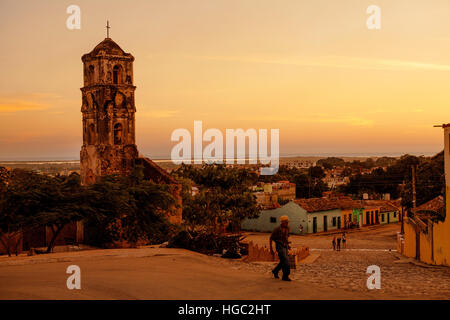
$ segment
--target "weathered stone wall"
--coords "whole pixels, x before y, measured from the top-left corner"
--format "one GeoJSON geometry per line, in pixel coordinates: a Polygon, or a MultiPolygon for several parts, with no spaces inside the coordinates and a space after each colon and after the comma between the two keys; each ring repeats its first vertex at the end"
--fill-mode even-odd
{"type": "Polygon", "coordinates": [[[81,110],[83,117],[83,145],[80,152],[81,170],[81,179],[83,184],[89,184],[95,182],[98,177],[108,174],[120,174],[124,175],[129,173],[134,164],[134,159],[138,158],[138,151],[135,142],[135,105],[134,92],[136,88],[133,84],[133,65],[134,57],[130,54],[123,51],[115,42],[107,38],[98,45],[88,54],[84,55],[82,59],[84,66],[84,86],[81,90],[82,94],[82,105],[81,110]]]}

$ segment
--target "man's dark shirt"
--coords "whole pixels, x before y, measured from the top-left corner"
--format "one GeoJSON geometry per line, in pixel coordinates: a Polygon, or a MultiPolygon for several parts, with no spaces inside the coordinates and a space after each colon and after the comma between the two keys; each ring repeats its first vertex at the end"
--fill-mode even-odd
{"type": "Polygon", "coordinates": [[[277,242],[275,243],[279,243],[285,247],[289,247],[288,246],[289,228],[283,228],[280,226],[276,228],[275,228],[272,233],[270,239],[271,240],[277,242]]]}

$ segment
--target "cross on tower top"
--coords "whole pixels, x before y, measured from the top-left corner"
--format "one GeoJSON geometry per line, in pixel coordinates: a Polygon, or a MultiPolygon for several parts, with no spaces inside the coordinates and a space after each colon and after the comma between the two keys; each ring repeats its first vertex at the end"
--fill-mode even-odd
{"type": "Polygon", "coordinates": [[[109,20],[107,20],[107,26],[106,24],[107,34],[107,38],[109,38],[109,31],[110,27],[109,24],[109,20]]]}

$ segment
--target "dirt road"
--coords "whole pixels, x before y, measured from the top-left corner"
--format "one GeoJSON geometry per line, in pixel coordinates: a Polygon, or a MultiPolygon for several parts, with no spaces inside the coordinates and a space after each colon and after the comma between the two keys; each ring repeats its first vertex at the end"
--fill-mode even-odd
{"type": "MultiPolygon", "coordinates": [[[[51,262],[5,266],[0,266],[0,299],[274,299],[323,298],[324,294],[319,287],[313,288],[303,281],[290,283],[275,280],[256,270],[247,270],[242,262],[236,263],[221,258],[206,256],[183,250],[173,249],[158,249],[135,249],[140,255],[135,257],[132,249],[125,249],[117,256],[92,256],[95,252],[88,252],[84,255],[77,255],[73,257],[69,254],[64,255],[65,262],[51,262]],[[66,268],[74,263],[81,268],[81,290],[68,290],[66,286],[66,268]]],[[[339,289],[341,297],[351,298],[351,295],[339,289]]],[[[367,296],[359,295],[360,299],[367,296]]]]}

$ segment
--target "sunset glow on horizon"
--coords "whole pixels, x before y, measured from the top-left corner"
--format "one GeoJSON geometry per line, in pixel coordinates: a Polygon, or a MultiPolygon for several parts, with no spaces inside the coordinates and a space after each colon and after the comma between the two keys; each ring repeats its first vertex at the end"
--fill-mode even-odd
{"type": "Polygon", "coordinates": [[[2,39],[0,91],[0,160],[41,159],[78,159],[82,142],[81,101],[80,89],[83,85],[82,55],[89,52],[106,37],[106,19],[111,23],[110,37],[125,51],[134,55],[134,83],[136,87],[136,142],[140,152],[152,158],[168,157],[175,143],[170,141],[171,132],[179,127],[192,131],[194,120],[202,120],[204,128],[280,129],[280,155],[366,154],[373,155],[413,153],[418,154],[432,154],[443,150],[442,131],[432,126],[450,121],[450,1],[436,0],[431,4],[424,0],[307,0],[288,0],[281,3],[271,0],[197,0],[189,1],[163,0],[120,2],[102,0],[88,1],[21,1],[3,0],[0,4],[0,35],[2,39]],[[81,9],[81,30],[67,30],[66,25],[66,7],[76,3],[81,9]],[[381,6],[382,30],[368,30],[366,8],[372,4],[381,6]]]}

